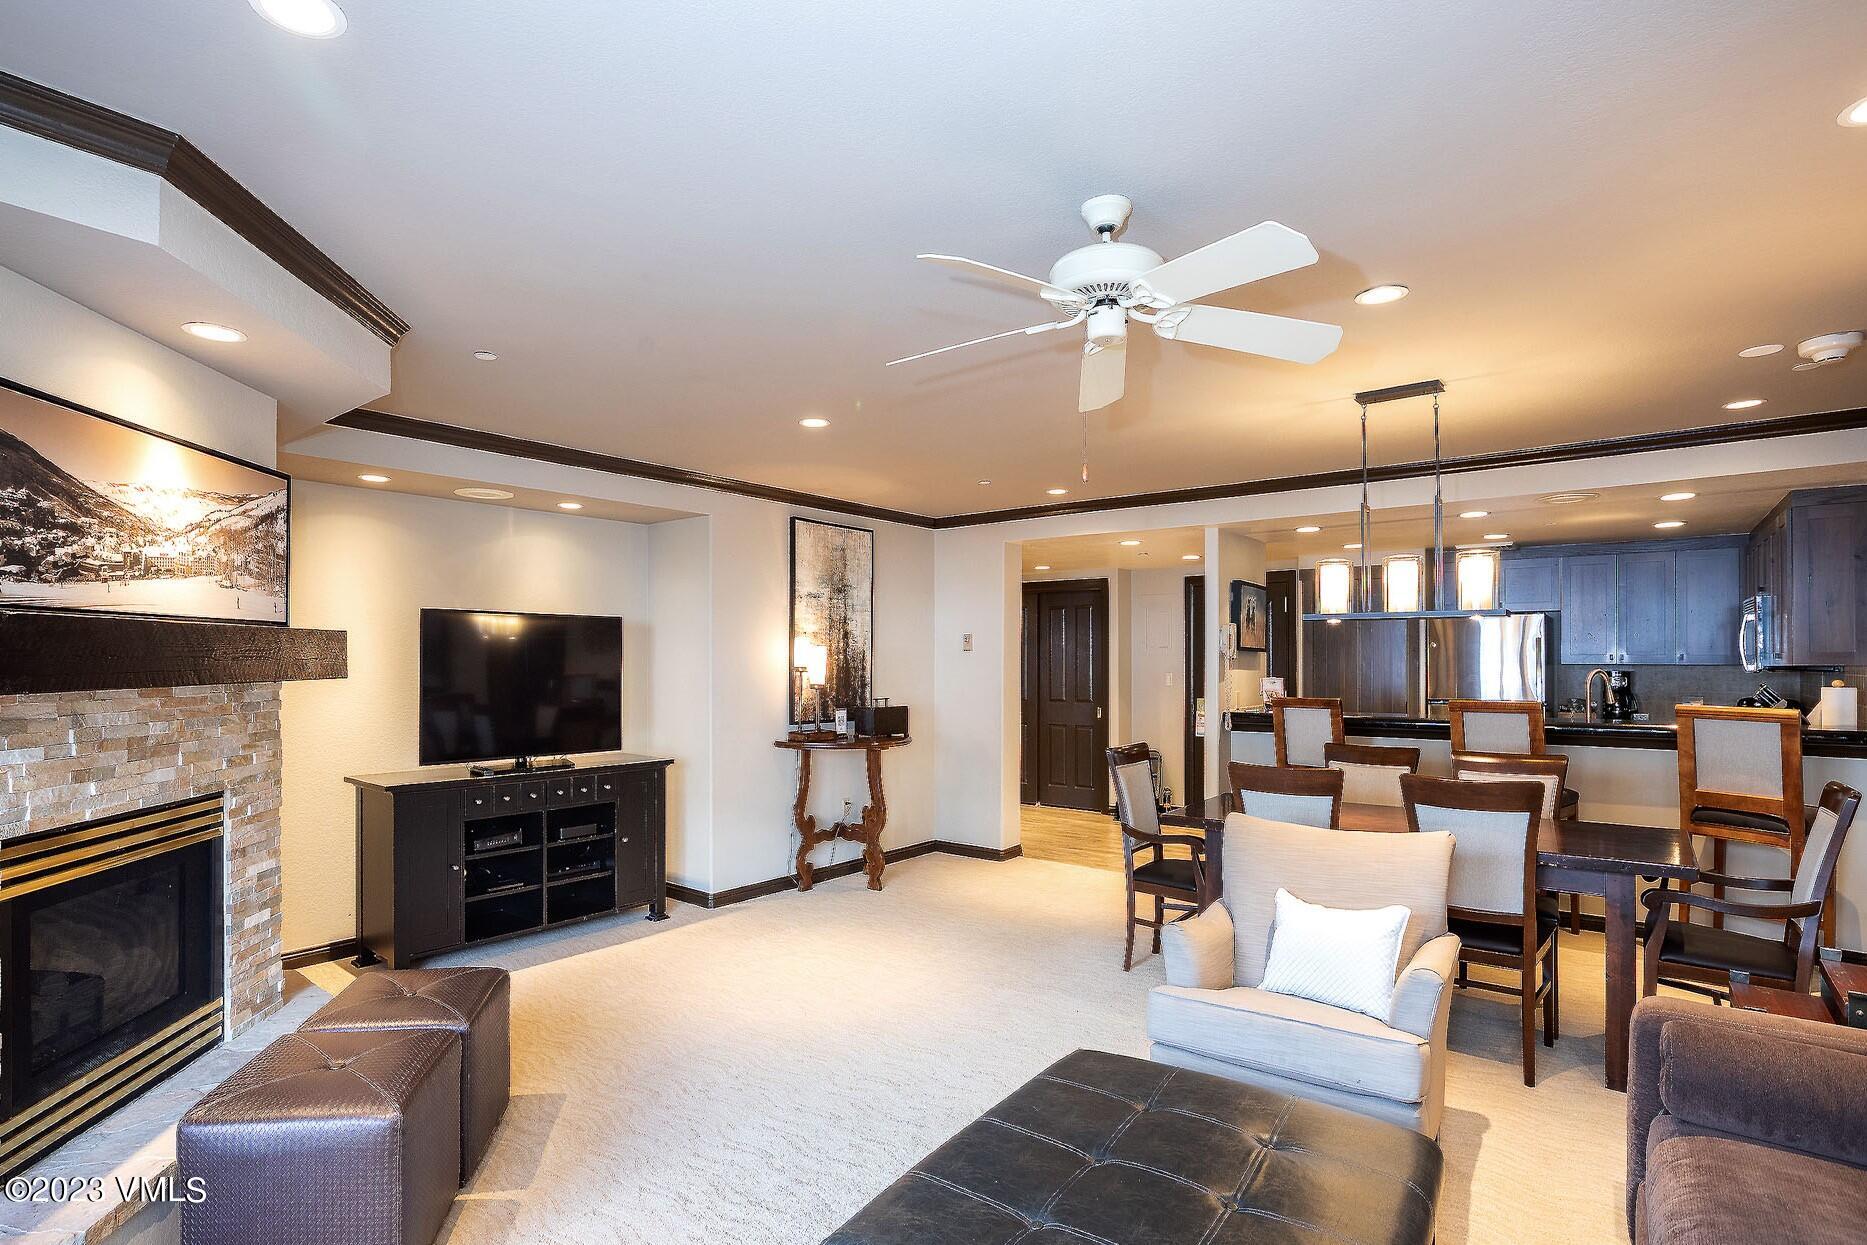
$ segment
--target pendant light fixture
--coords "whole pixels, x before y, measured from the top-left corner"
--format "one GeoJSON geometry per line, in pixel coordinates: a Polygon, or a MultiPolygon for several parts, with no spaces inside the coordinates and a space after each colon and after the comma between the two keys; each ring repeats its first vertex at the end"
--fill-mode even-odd
{"type": "Polygon", "coordinates": [[[1455,566],[1456,608],[1446,594],[1440,397],[1446,390],[1442,382],[1435,379],[1354,394],[1360,416],[1361,456],[1361,496],[1359,510],[1359,568],[1342,559],[1329,559],[1316,563],[1316,612],[1304,614],[1304,620],[1355,618],[1387,619],[1502,615],[1508,612],[1498,607],[1499,555],[1495,549],[1460,550],[1455,566]],[[1433,608],[1426,608],[1421,554],[1393,555],[1383,560],[1383,601],[1376,606],[1370,569],[1372,513],[1369,497],[1368,408],[1384,403],[1430,396],[1433,401],[1433,541],[1431,575],[1433,608]],[[1351,583],[1357,568],[1360,576],[1358,589],[1351,583]]]}

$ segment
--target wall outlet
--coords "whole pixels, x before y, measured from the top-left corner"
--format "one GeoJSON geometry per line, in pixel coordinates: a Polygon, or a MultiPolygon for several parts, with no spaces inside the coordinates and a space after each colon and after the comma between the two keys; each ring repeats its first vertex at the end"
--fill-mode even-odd
{"type": "Polygon", "coordinates": [[[973,650],[973,637],[972,633],[964,633],[962,640],[962,651],[969,652],[973,650]]]}

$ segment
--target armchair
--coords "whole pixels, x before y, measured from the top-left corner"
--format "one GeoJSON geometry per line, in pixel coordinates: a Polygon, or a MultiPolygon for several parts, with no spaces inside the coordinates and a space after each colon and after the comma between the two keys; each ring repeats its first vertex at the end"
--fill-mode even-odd
{"type": "Polygon", "coordinates": [[[1435,1138],[1443,1115],[1447,1025],[1460,941],[1447,932],[1446,900],[1453,849],[1451,833],[1382,834],[1312,828],[1235,814],[1228,817],[1223,841],[1225,892],[1201,913],[1162,931],[1167,984],[1150,991],[1147,1022],[1153,1061],[1203,1071],[1393,1121],[1435,1138]],[[1342,908],[1371,908],[1397,904],[1409,908],[1395,989],[1385,1019],[1262,990],[1276,892],[1280,887],[1307,901],[1342,908]]]}

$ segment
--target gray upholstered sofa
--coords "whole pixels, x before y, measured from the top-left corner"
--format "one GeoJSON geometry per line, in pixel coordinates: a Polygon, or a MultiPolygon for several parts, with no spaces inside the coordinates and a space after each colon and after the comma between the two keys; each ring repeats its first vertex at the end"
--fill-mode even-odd
{"type": "Polygon", "coordinates": [[[1787,1244],[1840,1245],[1867,1240],[1867,1031],[1668,998],[1644,998],[1633,1012],[1627,1110],[1627,1212],[1631,1235],[1645,1245],[1787,1244]]]}
{"type": "Polygon", "coordinates": [[[1223,844],[1224,897],[1196,917],[1167,926],[1162,938],[1168,984],[1149,993],[1147,1023],[1152,1060],[1214,1074],[1392,1121],[1436,1138],[1443,1111],[1447,1024],[1460,940],[1447,932],[1446,899],[1454,838],[1448,833],[1385,834],[1319,829],[1234,814],[1227,819],[1223,844]],[[1279,887],[1308,902],[1347,909],[1405,905],[1411,912],[1402,941],[1399,972],[1388,1014],[1381,1018],[1259,989],[1268,955],[1275,894],[1279,887]]]}

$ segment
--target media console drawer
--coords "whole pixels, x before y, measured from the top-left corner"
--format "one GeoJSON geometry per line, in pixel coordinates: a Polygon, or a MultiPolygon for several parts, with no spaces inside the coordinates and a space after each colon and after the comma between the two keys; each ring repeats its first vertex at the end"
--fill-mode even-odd
{"type": "Polygon", "coordinates": [[[650,920],[665,917],[665,759],[604,753],[571,769],[539,777],[479,779],[457,766],[348,778],[358,797],[358,893],[360,960],[404,967],[416,959],[472,944],[648,905],[650,920]]]}

